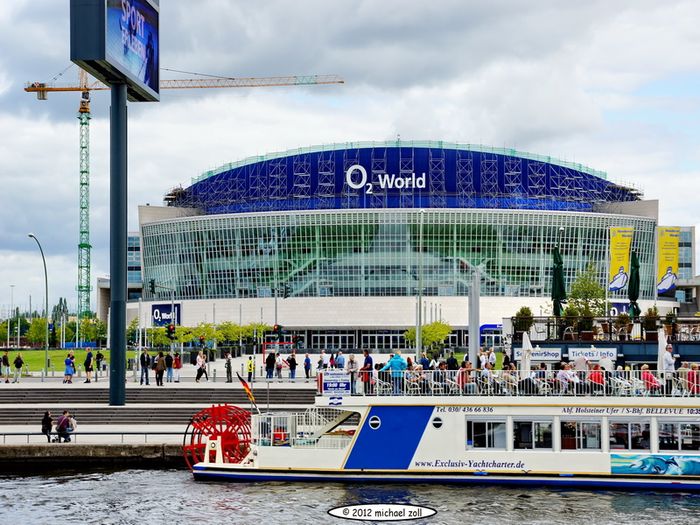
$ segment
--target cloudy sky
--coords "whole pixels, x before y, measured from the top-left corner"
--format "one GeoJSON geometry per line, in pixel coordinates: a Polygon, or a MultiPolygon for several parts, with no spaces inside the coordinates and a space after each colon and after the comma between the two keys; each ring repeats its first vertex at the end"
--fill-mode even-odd
{"type": "MultiPolygon", "coordinates": [[[[659,199],[662,225],[698,225],[700,184],[700,32],[697,28],[700,6],[696,0],[571,1],[358,0],[315,1],[161,0],[161,67],[226,76],[272,76],[292,74],[340,74],[347,80],[344,86],[234,90],[165,91],[159,103],[129,105],[129,223],[135,230],[137,204],[161,204],[163,194],[206,170],[246,156],[319,143],[394,139],[430,139],[504,146],[579,162],[608,172],[610,179],[637,184],[649,199],[659,199]]],[[[77,82],[77,70],[69,61],[69,0],[13,0],[0,3],[0,292],[0,317],[9,308],[11,284],[15,303],[27,308],[30,294],[35,307],[43,295],[43,273],[38,248],[26,235],[34,231],[47,253],[51,304],[61,296],[76,304],[78,220],[78,93],[57,93],[42,103],[22,90],[26,81],[77,82]]],[[[108,94],[95,91],[92,104],[91,141],[92,278],[108,274],[108,94]]],[[[163,79],[180,76],[164,72],[163,79]]]]}

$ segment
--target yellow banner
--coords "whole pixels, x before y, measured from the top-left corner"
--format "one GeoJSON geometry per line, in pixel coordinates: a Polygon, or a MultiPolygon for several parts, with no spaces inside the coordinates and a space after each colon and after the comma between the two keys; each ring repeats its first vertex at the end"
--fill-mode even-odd
{"type": "Polygon", "coordinates": [[[630,250],[634,232],[632,227],[610,227],[610,248],[609,271],[608,287],[610,291],[616,291],[621,290],[627,285],[629,278],[629,272],[630,250]]]}
{"type": "Polygon", "coordinates": [[[657,290],[660,295],[675,289],[677,279],[679,256],[679,249],[680,227],[657,227],[658,251],[657,278],[657,290]]]}

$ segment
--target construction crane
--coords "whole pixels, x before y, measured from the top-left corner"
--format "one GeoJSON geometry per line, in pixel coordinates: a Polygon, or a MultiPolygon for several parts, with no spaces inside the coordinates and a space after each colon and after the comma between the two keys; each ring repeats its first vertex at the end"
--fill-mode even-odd
{"type": "MultiPolygon", "coordinates": [[[[89,122],[91,118],[90,107],[90,92],[111,89],[97,80],[89,81],[87,73],[80,69],[78,85],[35,82],[26,84],[24,90],[31,93],[36,93],[38,100],[47,100],[49,92],[80,92],[81,96],[78,115],[80,125],[79,146],[79,189],[80,201],[78,257],[78,327],[80,319],[87,317],[91,314],[90,305],[90,294],[91,290],[90,277],[91,264],[90,223],[90,197],[89,193],[90,183],[89,122]]],[[[193,73],[188,73],[201,77],[165,80],[160,80],[160,89],[242,88],[317,85],[341,84],[345,81],[337,75],[285,76],[271,77],[223,77],[193,73]]],[[[165,69],[181,73],[186,72],[165,69]]]]}

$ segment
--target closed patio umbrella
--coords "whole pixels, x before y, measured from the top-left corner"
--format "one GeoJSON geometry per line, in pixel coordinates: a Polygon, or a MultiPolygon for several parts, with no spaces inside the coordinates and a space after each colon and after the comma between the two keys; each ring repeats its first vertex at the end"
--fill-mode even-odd
{"type": "Polygon", "coordinates": [[[629,314],[632,319],[637,319],[642,311],[636,301],[639,299],[640,287],[640,269],[639,260],[636,251],[633,250],[631,253],[630,272],[628,284],[628,296],[630,303],[629,310],[629,314]]]}
{"type": "Polygon", "coordinates": [[[520,363],[520,379],[523,380],[529,377],[531,364],[531,359],[533,348],[528,334],[525,331],[523,334],[522,346],[522,350],[520,363]]]}
{"type": "Polygon", "coordinates": [[[664,356],[666,352],[667,341],[665,333],[663,329],[659,329],[658,332],[657,360],[657,374],[659,374],[659,378],[664,366],[664,356]]]}
{"type": "Polygon", "coordinates": [[[551,298],[553,302],[553,310],[554,316],[559,317],[562,315],[563,309],[562,305],[566,300],[566,293],[564,279],[563,264],[563,260],[559,250],[559,246],[555,246],[553,252],[552,286],[551,298]]]}

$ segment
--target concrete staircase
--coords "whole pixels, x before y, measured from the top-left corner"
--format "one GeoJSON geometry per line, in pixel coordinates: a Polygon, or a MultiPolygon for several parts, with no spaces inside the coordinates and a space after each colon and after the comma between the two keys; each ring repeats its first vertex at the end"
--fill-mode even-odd
{"type": "MultiPolygon", "coordinates": [[[[130,389],[126,390],[126,407],[108,406],[109,393],[107,388],[82,388],[70,389],[70,385],[54,388],[6,388],[0,384],[0,425],[36,425],[38,430],[44,410],[51,410],[55,418],[66,409],[74,413],[79,424],[111,424],[128,425],[167,424],[186,425],[192,416],[201,409],[215,404],[226,403],[237,405],[247,409],[251,405],[241,388],[229,389],[200,387],[171,389],[154,387],[130,389]]],[[[269,393],[270,409],[274,411],[285,409],[300,411],[313,404],[315,393],[314,388],[270,388],[269,393]]],[[[268,404],[267,389],[263,386],[252,388],[260,410],[265,410],[268,404]]]]}

